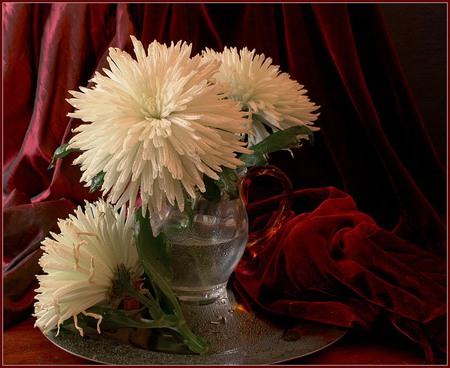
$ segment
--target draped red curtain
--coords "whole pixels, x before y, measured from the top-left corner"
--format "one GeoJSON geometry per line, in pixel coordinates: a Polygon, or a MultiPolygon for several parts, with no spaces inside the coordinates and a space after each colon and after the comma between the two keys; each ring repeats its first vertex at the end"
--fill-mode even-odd
{"type": "MultiPolygon", "coordinates": [[[[356,209],[373,220],[378,229],[388,232],[389,236],[377,237],[377,247],[400,240],[403,250],[419,265],[424,253],[441,265],[446,255],[446,172],[436,155],[410,92],[376,4],[216,4],[72,3],[3,3],[3,128],[4,304],[6,325],[29,315],[33,301],[34,275],[38,273],[39,243],[54,226],[58,217],[64,217],[85,200],[95,199],[79,182],[79,168],[71,165],[70,159],[59,160],[53,170],[48,169],[54,150],[71,137],[71,130],[78,122],[66,117],[72,107],[64,100],[69,97],[68,91],[87,85],[94,72],[105,67],[109,47],[118,47],[133,54],[129,35],[134,35],[145,44],[155,40],[166,43],[183,40],[193,44],[193,54],[207,47],[220,51],[224,46],[247,47],[265,55],[305,86],[312,101],[321,106],[315,143],[294,150],[294,157],[286,152],[272,154],[270,161],[289,175],[300,198],[308,189],[333,188],[349,196],[356,209]]],[[[431,278],[441,294],[443,268],[439,268],[431,278]]],[[[423,318],[432,320],[443,311],[423,318]]],[[[416,284],[418,290],[426,286],[416,284]]]]}

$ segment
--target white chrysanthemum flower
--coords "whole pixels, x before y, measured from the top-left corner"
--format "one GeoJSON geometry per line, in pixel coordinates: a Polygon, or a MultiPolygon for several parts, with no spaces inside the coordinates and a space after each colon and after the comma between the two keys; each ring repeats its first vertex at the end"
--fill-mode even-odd
{"type": "Polygon", "coordinates": [[[110,70],[104,69],[106,76],[97,73],[92,80],[96,85],[91,89],[80,87],[81,92],[70,91],[74,97],[67,101],[78,110],[68,115],[92,123],[82,125],[74,130],[77,134],[71,139],[69,147],[85,151],[73,162],[81,165],[82,179],[89,187],[93,178],[100,172],[105,172],[102,192],[109,193],[108,200],[119,205],[129,202],[132,207],[140,194],[144,216],[148,207],[151,212],[159,212],[167,200],[172,205],[177,204],[182,211],[184,207],[183,187],[192,198],[197,190],[204,191],[203,173],[217,181],[222,166],[234,169],[243,163],[235,157],[237,152],[248,152],[240,134],[248,132],[251,126],[234,100],[225,98],[227,92],[224,88],[208,82],[221,65],[217,62],[202,63],[200,55],[190,56],[192,46],[181,42],[167,46],[155,41],[149,45],[146,53],[141,42],[132,37],[136,60],[122,50],[110,48],[108,59],[110,70]]]}
{"type": "Polygon", "coordinates": [[[134,216],[126,216],[124,207],[119,212],[111,205],[101,200],[94,203],[87,202],[84,211],[80,206],[75,210],[75,214],[58,221],[60,234],[50,233],[53,239],[49,237],[42,241],[42,248],[44,252],[39,262],[45,274],[38,275],[39,287],[36,292],[35,312],[32,316],[38,317],[34,326],[39,328],[46,334],[57,327],[59,332],[60,325],[66,320],[73,317],[77,328],[82,336],[84,331],[77,325],[77,317],[80,313],[94,317],[98,319],[97,329],[99,333],[102,316],[86,312],[88,308],[98,305],[108,305],[115,308],[120,302],[122,295],[116,295],[117,291],[114,287],[118,278],[119,270],[127,270],[132,284],[142,276],[143,272],[134,241],[134,216]]]}
{"type": "Polygon", "coordinates": [[[313,125],[319,114],[314,112],[320,107],[310,101],[303,86],[291,79],[289,74],[280,71],[278,66],[272,65],[272,58],[265,58],[264,54],[255,54],[255,50],[250,51],[245,47],[238,52],[237,48],[231,48],[225,47],[222,53],[206,48],[202,55],[205,62],[220,61],[221,65],[218,72],[214,76],[216,83],[228,85],[233,89],[230,97],[241,103],[243,110],[248,111],[253,121],[252,129],[254,134],[249,136],[249,144],[253,145],[261,141],[273,132],[299,125],[307,125],[312,131],[320,129],[313,125]],[[264,127],[270,128],[271,132],[264,127]]]}

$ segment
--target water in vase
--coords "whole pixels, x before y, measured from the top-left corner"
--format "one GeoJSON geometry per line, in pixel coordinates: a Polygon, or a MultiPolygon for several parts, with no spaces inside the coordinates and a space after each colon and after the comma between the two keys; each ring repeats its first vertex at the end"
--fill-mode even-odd
{"type": "Polygon", "coordinates": [[[223,222],[214,216],[196,215],[192,227],[178,231],[173,231],[166,235],[166,246],[172,263],[173,277],[172,288],[180,300],[189,302],[204,303],[210,303],[225,294],[227,282],[237,264],[242,256],[245,249],[248,237],[247,227],[237,223],[233,218],[223,222]]]}

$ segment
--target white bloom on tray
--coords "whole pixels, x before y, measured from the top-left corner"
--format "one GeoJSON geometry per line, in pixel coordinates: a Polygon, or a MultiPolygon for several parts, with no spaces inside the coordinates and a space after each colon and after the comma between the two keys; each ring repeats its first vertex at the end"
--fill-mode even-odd
{"type": "Polygon", "coordinates": [[[126,216],[125,207],[119,211],[114,207],[101,199],[94,203],[86,203],[84,210],[79,206],[67,219],[58,219],[59,234],[51,232],[51,238],[47,237],[42,243],[43,254],[39,261],[44,273],[37,276],[39,287],[36,292],[35,312],[33,316],[37,317],[35,327],[39,327],[43,333],[48,334],[55,328],[59,329],[61,324],[72,317],[79,332],[83,336],[83,330],[77,325],[77,316],[82,313],[98,319],[97,329],[100,334],[101,315],[85,312],[89,308],[100,304],[115,307],[120,303],[122,295],[118,295],[114,285],[118,277],[119,268],[127,270],[132,284],[138,280],[143,272],[134,239],[134,216],[126,216]]]}
{"type": "Polygon", "coordinates": [[[216,83],[228,85],[232,90],[230,97],[242,104],[242,109],[248,112],[253,122],[252,130],[254,134],[248,137],[250,146],[260,142],[274,132],[299,125],[305,125],[313,131],[319,129],[313,125],[319,114],[313,112],[320,108],[310,101],[307,95],[307,91],[296,81],[291,79],[289,74],[280,71],[279,66],[272,65],[272,58],[265,58],[265,54],[255,54],[255,50],[250,51],[246,48],[241,49],[225,47],[222,53],[206,48],[202,55],[205,62],[216,60],[222,62],[219,70],[214,76],[216,83]]]}
{"type": "Polygon", "coordinates": [[[80,88],[81,92],[71,91],[73,97],[67,101],[77,109],[68,115],[90,123],[75,128],[75,136],[69,141],[69,147],[84,151],[73,163],[81,165],[82,179],[89,187],[93,178],[101,171],[105,173],[102,191],[109,194],[108,200],[119,205],[127,203],[133,208],[140,195],[144,216],[148,208],[152,212],[159,212],[166,202],[184,208],[184,189],[193,199],[196,190],[205,191],[203,173],[217,181],[221,167],[235,168],[243,163],[237,157],[237,153],[250,152],[242,141],[242,133],[248,132],[251,126],[236,101],[227,98],[227,89],[209,82],[220,66],[220,62],[203,63],[200,55],[190,57],[192,46],[181,42],[167,46],[155,41],[149,45],[146,53],[141,42],[132,37],[136,59],[126,52],[110,47],[108,60],[110,69],[104,69],[105,76],[97,72],[92,80],[94,88],[80,88]]]}

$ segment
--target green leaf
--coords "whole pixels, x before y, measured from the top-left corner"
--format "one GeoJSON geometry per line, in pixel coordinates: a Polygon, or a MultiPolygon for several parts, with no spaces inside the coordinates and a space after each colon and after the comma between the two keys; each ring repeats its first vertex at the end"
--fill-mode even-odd
{"type": "Polygon", "coordinates": [[[196,335],[189,329],[180,306],[178,300],[172,290],[171,284],[172,280],[172,271],[169,258],[166,249],[166,244],[165,235],[161,232],[156,238],[153,234],[150,224],[150,218],[142,216],[142,208],[139,208],[136,215],[135,226],[135,233],[136,247],[145,273],[155,290],[160,307],[165,313],[164,319],[173,318],[173,323],[170,328],[178,332],[181,336],[182,341],[194,352],[199,353],[204,353],[208,351],[210,345],[201,337],[196,335]]]}
{"type": "Polygon", "coordinates": [[[203,175],[203,181],[205,185],[206,190],[202,195],[208,202],[217,203],[220,201],[221,195],[221,191],[219,187],[213,179],[206,175],[203,175]]]}
{"type": "Polygon", "coordinates": [[[89,191],[89,193],[93,193],[103,185],[104,181],[105,172],[101,171],[92,178],[91,185],[89,191]]]}
{"type": "MultiPolygon", "coordinates": [[[[192,354],[188,347],[182,341],[178,332],[170,328],[176,326],[177,321],[173,316],[169,315],[157,320],[153,320],[143,319],[136,316],[132,318],[122,311],[106,307],[96,306],[89,309],[85,312],[100,315],[102,318],[100,326],[101,333],[110,339],[127,344],[132,344],[141,348],[170,353],[192,354]]],[[[98,334],[97,327],[99,321],[94,317],[89,315],[79,314],[77,317],[77,325],[82,328],[85,334],[93,337],[98,334]]],[[[73,316],[62,323],[62,328],[74,334],[78,335],[79,331],[76,329],[73,316]]]]}
{"type": "Polygon", "coordinates": [[[219,180],[215,181],[215,184],[220,188],[224,190],[228,194],[230,199],[235,199],[239,197],[239,179],[236,174],[235,170],[228,168],[224,167],[222,172],[219,175],[219,180]]]}
{"type": "Polygon", "coordinates": [[[235,199],[239,197],[239,180],[235,171],[235,170],[226,167],[222,167],[222,172],[218,172],[219,178],[218,180],[214,180],[204,174],[203,180],[205,184],[206,190],[202,195],[208,202],[216,203],[220,201],[222,190],[228,194],[230,199],[235,199]]]}
{"type": "MultiPolygon", "coordinates": [[[[96,331],[99,320],[87,313],[95,314],[102,317],[100,326],[101,330],[113,330],[121,328],[131,328],[154,329],[169,329],[176,326],[176,319],[172,316],[168,315],[156,320],[143,319],[139,317],[139,319],[133,318],[127,315],[124,311],[102,306],[96,306],[86,309],[87,314],[77,314],[77,324],[84,329],[88,327],[91,332],[96,331]]],[[[73,317],[71,317],[62,323],[62,328],[63,327],[69,330],[73,330],[74,321],[73,317]]]]}
{"type": "Polygon", "coordinates": [[[68,149],[67,146],[68,148],[69,143],[65,143],[56,149],[53,155],[52,161],[48,167],[48,169],[53,169],[57,158],[63,158],[67,156],[69,154],[73,152],[77,152],[81,151],[81,150],[73,148],[68,149]]]}
{"type": "MultiPolygon", "coordinates": [[[[124,327],[147,328],[168,328],[167,323],[162,320],[141,320],[134,319],[127,315],[123,312],[119,310],[111,308],[106,307],[96,306],[88,309],[87,312],[97,314],[102,316],[101,326],[110,329],[114,329],[124,327]]],[[[97,320],[92,317],[86,317],[91,319],[90,323],[87,323],[92,327],[96,326],[97,320]]]]}
{"type": "Polygon", "coordinates": [[[155,238],[150,225],[150,221],[149,217],[142,217],[141,207],[136,214],[135,235],[138,248],[141,258],[144,262],[143,266],[149,268],[146,273],[149,277],[157,276],[160,277],[164,280],[164,286],[171,287],[172,277],[171,264],[167,253],[165,236],[162,232],[155,238]]]}
{"type": "Polygon", "coordinates": [[[275,132],[266,138],[262,141],[251,147],[250,149],[263,155],[274,152],[284,149],[299,147],[299,141],[297,136],[307,134],[309,139],[312,144],[314,140],[313,133],[309,127],[303,125],[301,126],[297,126],[275,132]]]}
{"type": "Polygon", "coordinates": [[[171,263],[167,253],[165,234],[162,232],[156,237],[154,236],[150,225],[150,221],[149,217],[143,217],[141,207],[136,213],[135,228],[135,237],[137,250],[145,273],[152,287],[160,306],[165,313],[174,314],[178,317],[183,318],[183,315],[177,299],[172,290],[172,272],[171,263]]]}
{"type": "Polygon", "coordinates": [[[243,154],[238,158],[245,163],[244,167],[248,167],[259,166],[263,166],[267,164],[267,161],[265,157],[261,152],[255,151],[251,154],[243,154]]]}
{"type": "Polygon", "coordinates": [[[313,131],[306,126],[296,126],[273,133],[260,142],[249,148],[254,152],[250,154],[243,154],[239,156],[239,159],[244,162],[245,167],[263,166],[267,164],[266,154],[285,149],[295,148],[300,146],[297,136],[307,134],[311,145],[314,141],[313,131]]]}

